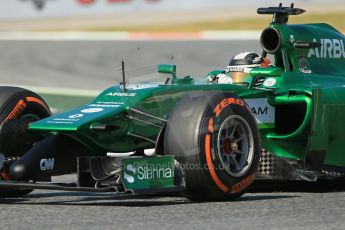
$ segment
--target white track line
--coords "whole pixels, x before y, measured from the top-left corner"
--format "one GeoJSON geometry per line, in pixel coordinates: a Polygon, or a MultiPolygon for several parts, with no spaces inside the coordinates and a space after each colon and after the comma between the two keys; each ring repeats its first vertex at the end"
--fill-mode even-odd
{"type": "Polygon", "coordinates": [[[63,88],[47,87],[35,86],[19,85],[15,85],[15,86],[31,90],[31,91],[36,92],[41,94],[56,95],[74,96],[83,97],[94,97],[100,94],[101,92],[102,91],[92,90],[79,89],[67,88],[63,88]]]}
{"type": "Polygon", "coordinates": [[[247,31],[242,30],[244,31],[204,31],[202,32],[202,36],[207,40],[259,40],[261,35],[261,32],[263,31],[245,30],[247,31]]]}
{"type": "Polygon", "coordinates": [[[38,41],[43,40],[58,41],[81,40],[101,40],[108,41],[115,40],[127,40],[129,36],[127,32],[92,32],[74,31],[72,32],[0,32],[0,40],[19,40],[38,41]]]}
{"type": "Polygon", "coordinates": [[[0,32],[0,40],[39,41],[72,41],[77,40],[94,41],[131,41],[142,40],[146,41],[155,40],[256,40],[260,38],[261,31],[207,31],[186,33],[184,32],[150,33],[122,32],[96,32],[74,31],[68,32],[0,32]]]}

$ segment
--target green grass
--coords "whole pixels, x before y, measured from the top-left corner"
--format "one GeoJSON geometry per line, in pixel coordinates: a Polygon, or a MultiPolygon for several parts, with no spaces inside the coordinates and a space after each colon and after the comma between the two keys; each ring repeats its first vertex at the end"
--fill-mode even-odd
{"type": "MultiPolygon", "coordinates": [[[[267,26],[271,20],[271,16],[258,16],[254,18],[240,19],[219,20],[215,21],[204,21],[189,23],[180,23],[168,25],[158,25],[142,26],[138,27],[134,26],[130,27],[119,27],[99,28],[95,30],[100,31],[119,31],[142,32],[196,32],[206,30],[261,30],[267,26]]],[[[322,22],[330,24],[336,28],[341,31],[345,31],[345,14],[339,13],[328,13],[326,14],[309,14],[298,16],[291,16],[289,22],[294,24],[305,23],[315,23],[322,22]]]]}

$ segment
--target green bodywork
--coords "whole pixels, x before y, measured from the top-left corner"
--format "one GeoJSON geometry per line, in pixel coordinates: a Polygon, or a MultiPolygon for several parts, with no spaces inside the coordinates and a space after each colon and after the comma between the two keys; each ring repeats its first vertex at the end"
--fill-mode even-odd
{"type": "MultiPolygon", "coordinates": [[[[167,73],[170,80],[163,84],[155,83],[145,83],[129,86],[125,90],[120,86],[113,86],[105,90],[90,103],[81,107],[45,119],[31,124],[30,129],[38,132],[58,134],[64,134],[76,139],[93,150],[95,155],[103,155],[108,152],[124,153],[137,150],[155,148],[154,142],[157,138],[175,104],[190,91],[222,91],[235,93],[246,100],[256,118],[260,131],[262,147],[277,156],[297,160],[304,161],[309,153],[320,152],[327,153],[323,164],[327,165],[345,167],[345,155],[343,148],[345,141],[345,120],[342,116],[345,111],[345,57],[345,40],[342,34],[330,26],[325,24],[289,25],[272,25],[268,27],[277,31],[280,37],[280,43],[275,51],[271,53],[274,57],[274,65],[267,68],[255,68],[250,72],[251,80],[248,85],[224,84],[209,84],[205,81],[198,81],[188,76],[183,78],[176,77],[176,67],[169,65],[160,66],[160,72],[167,73]],[[299,43],[314,43],[309,48],[297,47],[299,43]],[[136,135],[143,136],[149,140],[140,139],[136,135]],[[149,117],[141,113],[149,114],[155,117],[149,117]],[[260,79],[262,84],[257,84],[260,79]]],[[[213,74],[222,71],[214,71],[213,74]]]]}

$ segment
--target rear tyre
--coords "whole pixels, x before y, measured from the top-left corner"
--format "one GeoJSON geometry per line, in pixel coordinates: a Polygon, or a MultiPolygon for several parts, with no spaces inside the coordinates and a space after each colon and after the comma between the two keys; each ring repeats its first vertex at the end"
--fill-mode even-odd
{"type": "MultiPolygon", "coordinates": [[[[31,149],[34,143],[41,140],[42,136],[30,132],[27,128],[30,123],[47,117],[51,115],[51,113],[48,106],[40,96],[28,90],[16,87],[0,86],[0,151],[6,158],[6,162],[0,174],[0,180],[8,180],[7,174],[7,170],[14,159],[20,157],[30,149],[31,149]]],[[[0,189],[0,197],[20,197],[32,191],[33,190],[4,189],[0,189]]]]}
{"type": "Polygon", "coordinates": [[[246,190],[255,178],[260,156],[260,148],[259,137],[255,119],[245,102],[239,97],[230,93],[194,92],[186,95],[176,106],[169,117],[167,128],[165,134],[165,154],[170,155],[174,155],[181,164],[184,172],[187,192],[187,196],[193,200],[231,200],[240,197],[246,190]]]}

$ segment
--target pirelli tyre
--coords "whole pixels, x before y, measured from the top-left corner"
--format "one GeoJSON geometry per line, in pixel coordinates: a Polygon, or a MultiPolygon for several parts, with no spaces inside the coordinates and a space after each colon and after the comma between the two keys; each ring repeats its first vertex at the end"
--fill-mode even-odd
{"type": "Polygon", "coordinates": [[[175,107],[170,115],[165,133],[164,142],[165,154],[175,156],[176,160],[180,162],[185,178],[186,190],[187,196],[193,200],[230,200],[238,198],[242,195],[255,179],[260,156],[260,147],[258,130],[255,119],[245,101],[239,97],[233,94],[225,92],[193,92],[185,96],[175,107]]]}
{"type": "MultiPolygon", "coordinates": [[[[11,163],[24,154],[32,147],[34,143],[43,139],[40,135],[32,133],[27,129],[28,125],[32,122],[42,119],[51,115],[50,109],[44,100],[39,96],[33,92],[22,88],[5,86],[0,86],[0,153],[5,156],[5,162],[3,162],[3,167],[0,172],[0,180],[8,180],[7,170],[11,163]]],[[[0,189],[0,197],[15,197],[25,195],[32,190],[0,189]]]]}

